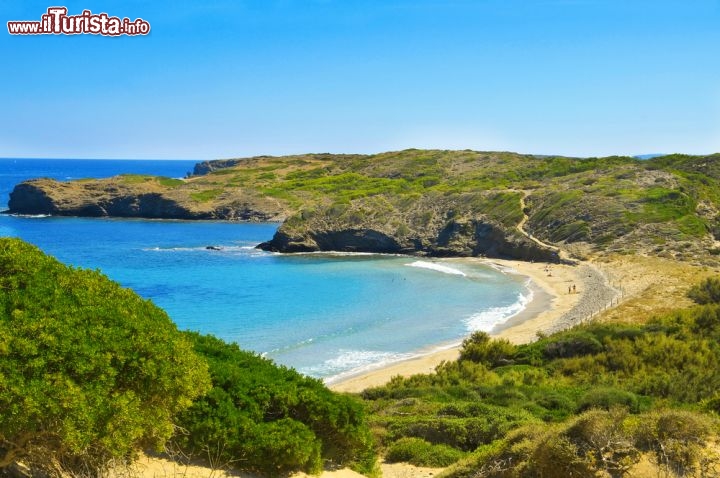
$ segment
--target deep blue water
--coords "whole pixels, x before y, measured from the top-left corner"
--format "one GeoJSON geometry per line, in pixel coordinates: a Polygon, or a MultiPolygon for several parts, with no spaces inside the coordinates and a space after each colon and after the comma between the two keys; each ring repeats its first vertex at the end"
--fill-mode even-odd
{"type": "MultiPolygon", "coordinates": [[[[278,224],[98,219],[47,217],[15,217],[0,214],[0,236],[21,237],[66,263],[99,270],[165,309],[180,328],[211,333],[311,375],[326,378],[386,362],[403,359],[441,344],[455,343],[474,329],[488,330],[522,307],[528,293],[523,280],[481,265],[455,261],[436,261],[394,256],[326,254],[289,255],[271,254],[254,249],[255,244],[271,238],[278,224]],[[207,245],[220,246],[222,250],[208,250],[207,245]]],[[[0,160],[0,208],[4,208],[13,185],[25,179],[42,176],[63,179],[110,176],[121,173],[156,174],[180,178],[193,169],[193,161],[0,160]]]]}

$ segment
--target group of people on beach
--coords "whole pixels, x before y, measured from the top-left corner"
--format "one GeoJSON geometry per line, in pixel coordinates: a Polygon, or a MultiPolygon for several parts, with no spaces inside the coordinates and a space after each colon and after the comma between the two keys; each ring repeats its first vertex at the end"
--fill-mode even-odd
{"type": "MultiPolygon", "coordinates": [[[[576,286],[577,285],[573,284],[568,286],[568,294],[576,294],[577,292],[576,286]]],[[[551,265],[546,265],[544,269],[544,271],[547,275],[548,277],[552,277],[552,269],[551,265]]]]}

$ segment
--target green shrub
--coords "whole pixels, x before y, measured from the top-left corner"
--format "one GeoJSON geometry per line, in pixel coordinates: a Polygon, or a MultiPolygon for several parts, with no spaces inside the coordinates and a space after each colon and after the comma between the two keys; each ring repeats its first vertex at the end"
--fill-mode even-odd
{"type": "Polygon", "coordinates": [[[420,438],[434,444],[444,444],[465,451],[472,451],[482,444],[486,444],[503,436],[512,429],[535,419],[526,410],[515,410],[503,407],[478,403],[468,407],[466,413],[467,417],[429,417],[417,415],[410,419],[390,420],[387,424],[388,439],[397,440],[403,437],[409,437],[420,438]]]}
{"type": "Polygon", "coordinates": [[[460,360],[469,360],[477,363],[481,363],[490,368],[511,363],[515,353],[515,346],[505,339],[499,339],[493,340],[486,332],[476,331],[468,338],[463,341],[460,356],[460,360]]]}
{"type": "Polygon", "coordinates": [[[638,397],[634,393],[614,388],[596,388],[589,391],[579,400],[578,411],[585,411],[591,409],[598,409],[609,410],[616,407],[622,407],[627,409],[631,412],[636,413],[640,412],[640,403],[638,397]]]}
{"type": "Polygon", "coordinates": [[[213,387],[206,397],[200,398],[181,417],[180,424],[189,433],[177,436],[179,446],[189,455],[269,475],[277,475],[300,470],[312,473],[320,472],[324,462],[348,466],[370,475],[375,467],[376,456],[371,435],[366,423],[364,408],[356,399],[331,392],[321,381],[300,375],[293,370],[277,366],[268,360],[242,350],[235,344],[228,344],[214,337],[187,332],[197,353],[208,360],[213,387]]]}
{"type": "Polygon", "coordinates": [[[708,278],[701,282],[701,283],[694,286],[688,291],[688,297],[699,304],[716,304],[720,303],[720,278],[708,278]]]}
{"type": "Polygon", "coordinates": [[[573,399],[562,392],[551,392],[542,394],[542,396],[536,399],[536,403],[547,410],[551,412],[542,417],[545,419],[553,419],[556,417],[562,417],[566,416],[576,409],[577,407],[573,399]]]}
{"type": "MultiPolygon", "coordinates": [[[[652,452],[655,456],[657,463],[664,468],[672,471],[677,476],[687,476],[699,471],[702,467],[701,461],[710,457],[707,448],[708,440],[718,432],[718,424],[716,420],[697,413],[681,410],[666,410],[653,412],[637,429],[635,439],[641,449],[652,452]]],[[[717,461],[717,452],[715,457],[717,461]]]]}
{"type": "Polygon", "coordinates": [[[550,434],[541,442],[536,447],[531,458],[531,466],[534,473],[533,476],[539,476],[546,478],[589,477],[595,476],[595,471],[591,465],[579,452],[578,446],[564,435],[550,434]]]}
{"type": "Polygon", "coordinates": [[[416,466],[437,467],[446,467],[456,462],[466,454],[461,451],[446,445],[434,445],[422,439],[416,438],[402,438],[393,443],[388,450],[385,457],[386,461],[390,463],[403,462],[409,463],[416,466]]]}
{"type": "Polygon", "coordinates": [[[580,356],[597,354],[603,350],[603,346],[593,334],[587,331],[579,330],[568,332],[549,339],[545,343],[543,353],[545,357],[549,359],[560,358],[566,358],[580,356]]]}
{"type": "Polygon", "coordinates": [[[28,244],[16,239],[1,238],[0,243],[0,469],[20,460],[37,471],[49,466],[98,474],[109,460],[127,460],[140,447],[161,447],[174,431],[174,416],[210,387],[207,366],[194,352],[190,344],[179,332],[164,312],[128,289],[124,289],[98,272],[67,267],[28,244]]]}

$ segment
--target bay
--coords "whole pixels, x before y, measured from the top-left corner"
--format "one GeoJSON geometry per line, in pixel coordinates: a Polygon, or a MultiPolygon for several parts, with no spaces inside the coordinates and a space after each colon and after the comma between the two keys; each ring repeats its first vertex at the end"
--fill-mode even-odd
{"type": "MultiPolygon", "coordinates": [[[[312,376],[329,379],[400,360],[458,342],[473,330],[488,330],[523,308],[530,295],[524,279],[480,264],[379,255],[318,254],[286,255],[261,252],[253,246],[271,237],[279,224],[50,217],[17,217],[0,214],[0,236],[21,237],[64,262],[100,271],[166,310],[179,328],[213,334],[312,376]]],[[[25,179],[43,176],[64,180],[91,177],[106,177],[121,173],[154,174],[182,178],[195,162],[181,161],[117,161],[1,159],[0,164],[0,204],[7,205],[7,196],[15,184],[25,179]]]]}

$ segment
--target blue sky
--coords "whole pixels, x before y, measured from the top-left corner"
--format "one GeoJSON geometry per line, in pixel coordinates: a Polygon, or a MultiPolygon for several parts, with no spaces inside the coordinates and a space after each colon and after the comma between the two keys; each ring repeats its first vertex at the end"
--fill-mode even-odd
{"type": "Polygon", "coordinates": [[[682,152],[696,154],[720,151],[720,1],[697,0],[375,0],[272,0],[144,1],[136,0],[44,2],[0,0],[0,157],[148,158],[207,159],[255,155],[315,152],[349,152],[368,153],[409,148],[498,150],[582,156],[682,152]],[[132,19],[141,17],[151,24],[151,35],[135,37],[67,36],[12,36],[4,26],[8,20],[39,20],[49,7],[59,3],[76,15],[84,9],[132,19]]]}

